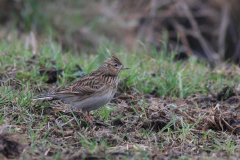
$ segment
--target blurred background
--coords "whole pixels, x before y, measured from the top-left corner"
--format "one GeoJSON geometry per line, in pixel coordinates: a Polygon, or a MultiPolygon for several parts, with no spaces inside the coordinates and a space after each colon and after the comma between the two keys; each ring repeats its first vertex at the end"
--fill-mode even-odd
{"type": "Polygon", "coordinates": [[[170,50],[176,50],[176,59],[186,59],[190,56],[194,55],[201,59],[206,59],[213,67],[225,61],[233,62],[238,64],[240,59],[240,0],[90,0],[86,1],[80,0],[69,1],[65,0],[0,0],[0,38],[7,41],[11,40],[11,34],[13,31],[18,38],[26,40],[26,46],[33,46],[33,52],[37,50],[38,43],[42,43],[49,37],[60,44],[63,50],[77,50],[78,54],[87,53],[94,53],[95,49],[102,45],[110,43],[122,46],[128,50],[134,49],[139,43],[143,43],[160,50],[164,47],[170,50]]]}

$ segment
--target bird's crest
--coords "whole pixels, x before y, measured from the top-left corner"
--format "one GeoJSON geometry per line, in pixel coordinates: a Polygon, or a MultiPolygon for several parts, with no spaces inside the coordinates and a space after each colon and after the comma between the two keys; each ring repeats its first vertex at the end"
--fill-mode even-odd
{"type": "Polygon", "coordinates": [[[120,65],[122,65],[121,61],[114,55],[112,53],[111,58],[112,60],[120,65]]]}

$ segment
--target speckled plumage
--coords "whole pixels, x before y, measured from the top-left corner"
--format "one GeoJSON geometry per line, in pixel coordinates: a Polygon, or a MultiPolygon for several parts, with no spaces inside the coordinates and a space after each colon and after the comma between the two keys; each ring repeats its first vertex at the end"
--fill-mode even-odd
{"type": "Polygon", "coordinates": [[[102,65],[95,71],[83,76],[78,79],[72,84],[52,94],[46,95],[36,99],[58,99],[63,100],[70,104],[75,108],[83,111],[86,115],[89,121],[92,123],[89,113],[90,111],[98,109],[106,104],[112,99],[116,92],[118,84],[118,76],[121,71],[128,68],[123,66],[119,59],[116,56],[112,55],[112,57],[104,61],[102,65]]]}

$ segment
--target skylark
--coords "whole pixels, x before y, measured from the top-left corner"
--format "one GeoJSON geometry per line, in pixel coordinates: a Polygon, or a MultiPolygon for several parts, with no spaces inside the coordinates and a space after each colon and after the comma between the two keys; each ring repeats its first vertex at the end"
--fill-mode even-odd
{"type": "Polygon", "coordinates": [[[34,100],[38,99],[42,99],[63,100],[70,104],[75,108],[83,111],[92,126],[93,124],[89,112],[98,109],[106,104],[112,99],[115,94],[117,90],[118,82],[118,78],[119,74],[122,70],[129,69],[128,67],[124,67],[118,58],[113,54],[112,57],[105,60],[101,66],[95,71],[83,76],[76,80],[73,84],[66,87],[54,93],[50,94],[34,99],[34,100]]]}

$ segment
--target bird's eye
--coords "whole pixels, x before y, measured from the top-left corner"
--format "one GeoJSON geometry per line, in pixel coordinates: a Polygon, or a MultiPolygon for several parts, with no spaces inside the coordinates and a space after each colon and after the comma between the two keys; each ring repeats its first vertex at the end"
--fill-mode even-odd
{"type": "Polygon", "coordinates": [[[114,64],[115,67],[118,67],[118,64],[114,64]]]}

